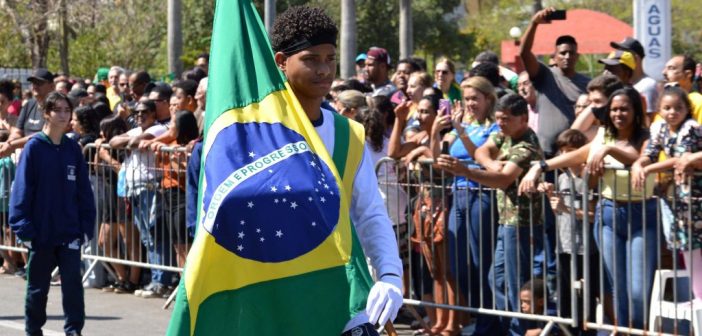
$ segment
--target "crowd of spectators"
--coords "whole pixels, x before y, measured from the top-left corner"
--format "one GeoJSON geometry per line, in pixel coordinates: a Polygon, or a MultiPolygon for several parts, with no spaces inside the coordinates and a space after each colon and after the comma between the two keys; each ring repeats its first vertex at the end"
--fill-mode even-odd
{"type": "MultiPolygon", "coordinates": [[[[531,49],[539,26],[554,9],[548,8],[535,14],[522,38],[519,54],[525,70],[519,74],[500,65],[496,54],[487,50],[478,55],[467,72],[461,74],[452,60],[442,57],[430,70],[422,58],[408,58],[393,62],[386,48],[373,47],[356,57],[356,76],[335,81],[324,106],[363,124],[374,163],[390,157],[378,170],[379,187],[395,227],[405,268],[405,296],[438,303],[546,315],[551,304],[570,308],[570,267],[575,264],[578,280],[589,267],[592,282],[599,281],[598,270],[603,270],[602,294],[596,291],[610,323],[643,329],[653,278],[663,247],[656,239],[658,230],[663,229],[669,248],[682,254],[686,268],[693,264],[692,293],[702,300],[702,237],[695,198],[702,195],[702,180],[690,173],[702,167],[702,156],[697,153],[702,143],[702,94],[696,91],[701,67],[688,55],[677,55],[668,60],[660,83],[647,75],[643,67],[644,47],[634,38],[611,42],[613,51],[603,60],[604,72],[591,79],[578,71],[578,41],[569,34],[557,37],[549,64],[540,61],[531,49]],[[583,227],[592,227],[593,249],[584,249],[583,227]],[[588,187],[600,198],[583,198],[578,194],[588,187]],[[582,255],[591,254],[590,265],[582,265],[582,255]],[[613,170],[615,165],[630,166],[630,170],[613,170]]],[[[147,71],[129,71],[114,65],[101,79],[81,80],[37,69],[30,78],[31,98],[26,97],[12,81],[0,80],[0,212],[7,215],[7,202],[15,164],[12,157],[43,125],[41,105],[52,90],[67,96],[75,107],[69,133],[85,150],[98,203],[98,247],[109,257],[182,268],[194,232],[209,55],[202,54],[194,67],[173,83],[153,82],[147,71]]],[[[164,297],[177,282],[178,274],[153,268],[146,282],[139,267],[110,262],[115,278],[102,290],[147,297],[164,297]]],[[[540,333],[540,326],[520,319],[474,313],[475,335],[540,333]]],[[[467,316],[454,310],[426,308],[428,335],[456,335],[468,321],[467,316]]],[[[3,251],[1,273],[20,272],[25,261],[19,252],[3,251]]],[[[4,227],[4,245],[14,245],[15,237],[4,227]]]]}
{"type": "MultiPolygon", "coordinates": [[[[99,72],[93,80],[86,80],[54,74],[46,69],[36,69],[29,78],[31,98],[18,100],[20,86],[9,80],[0,80],[0,155],[2,182],[3,244],[9,246],[17,243],[16,238],[7,225],[7,207],[18,153],[30,138],[41,131],[44,123],[42,107],[48,94],[55,91],[69,99],[74,107],[67,135],[79,143],[90,166],[90,175],[98,206],[98,226],[97,247],[104,256],[167,266],[182,267],[194,233],[192,229],[188,231],[185,221],[186,195],[186,173],[190,150],[200,140],[205,103],[207,66],[209,55],[203,54],[198,57],[197,65],[172,83],[154,82],[147,71],[128,71],[115,65],[106,72],[99,72]]],[[[142,298],[167,296],[178,281],[177,274],[157,269],[150,270],[150,281],[143,281],[141,268],[118,263],[108,263],[115,279],[103,285],[103,290],[119,293],[134,293],[142,298]]],[[[3,251],[3,265],[0,272],[23,274],[27,256],[17,252],[3,251]]]]}

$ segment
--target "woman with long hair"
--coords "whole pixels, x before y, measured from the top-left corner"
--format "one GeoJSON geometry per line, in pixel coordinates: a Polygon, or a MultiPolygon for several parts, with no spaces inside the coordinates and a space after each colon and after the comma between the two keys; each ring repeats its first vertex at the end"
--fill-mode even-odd
{"type": "MultiPolygon", "coordinates": [[[[489,242],[496,236],[497,226],[494,221],[497,217],[497,208],[491,205],[496,204],[494,191],[488,189],[484,189],[477,183],[462,176],[456,176],[452,187],[453,195],[453,202],[449,215],[448,235],[449,257],[452,274],[458,275],[458,285],[454,290],[461,299],[469,297],[471,307],[492,308],[492,294],[489,286],[488,271],[492,263],[493,248],[489,242]]],[[[475,76],[461,82],[462,102],[454,106],[452,115],[446,115],[435,118],[431,143],[431,147],[434,157],[439,157],[441,143],[447,142],[450,155],[464,161],[465,165],[478,167],[472,161],[476,149],[487,141],[491,133],[500,132],[494,118],[494,112],[496,101],[495,89],[489,81],[483,77],[475,76]],[[451,132],[442,135],[441,130],[452,128],[451,132]]],[[[476,322],[476,334],[482,335],[490,331],[498,319],[485,315],[479,315],[476,322]]],[[[447,330],[456,329],[456,325],[448,325],[447,330]]]]}

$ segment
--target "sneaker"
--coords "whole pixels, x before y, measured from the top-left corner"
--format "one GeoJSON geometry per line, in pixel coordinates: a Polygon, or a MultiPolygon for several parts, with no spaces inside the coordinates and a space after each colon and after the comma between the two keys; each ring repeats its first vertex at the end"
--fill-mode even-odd
{"type": "Polygon", "coordinates": [[[163,292],[162,297],[168,299],[174,291],[175,290],[174,287],[170,286],[168,286],[167,288],[166,286],[164,293],[163,292]]]}
{"type": "Polygon", "coordinates": [[[18,268],[18,269],[14,274],[15,276],[20,277],[21,277],[26,280],[26,271],[24,267],[20,267],[22,268],[18,268]]]}
{"type": "Polygon", "coordinates": [[[101,289],[102,292],[113,292],[120,286],[120,282],[119,281],[115,281],[115,282],[110,284],[106,286],[101,289]]]}
{"type": "Polygon", "coordinates": [[[114,292],[118,294],[131,293],[135,292],[136,285],[135,285],[129,281],[125,281],[121,283],[120,284],[120,285],[114,289],[114,292]]]}
{"type": "Polygon", "coordinates": [[[156,283],[152,283],[146,287],[140,292],[138,296],[144,298],[161,298],[166,291],[166,287],[161,284],[156,283]]]}
{"type": "Polygon", "coordinates": [[[149,288],[154,284],[152,283],[150,283],[140,288],[135,288],[135,291],[132,293],[136,296],[140,297],[142,292],[143,292],[149,288]]]}

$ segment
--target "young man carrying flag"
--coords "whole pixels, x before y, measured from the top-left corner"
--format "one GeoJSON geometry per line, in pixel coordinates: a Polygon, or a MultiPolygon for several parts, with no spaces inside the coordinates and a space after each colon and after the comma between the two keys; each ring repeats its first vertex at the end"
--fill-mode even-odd
{"type": "Polygon", "coordinates": [[[377,182],[364,140],[363,127],[321,106],[323,98],[329,91],[336,69],[336,25],[322,10],[308,7],[292,7],[277,17],[272,33],[273,53],[251,1],[237,1],[218,1],[213,34],[206,121],[206,136],[203,150],[198,231],[186,265],[168,335],[377,335],[372,325],[394,319],[401,304],[402,267],[390,221],[377,188],[377,182]],[[366,254],[380,276],[373,285],[366,264],[366,254]]]}

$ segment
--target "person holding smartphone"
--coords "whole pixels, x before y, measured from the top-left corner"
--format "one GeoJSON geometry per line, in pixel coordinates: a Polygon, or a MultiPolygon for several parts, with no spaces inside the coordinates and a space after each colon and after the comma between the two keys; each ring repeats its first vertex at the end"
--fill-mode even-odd
{"type": "MultiPolygon", "coordinates": [[[[492,263],[493,251],[490,242],[497,232],[494,222],[497,216],[494,193],[486,189],[480,188],[480,184],[463,176],[456,176],[453,185],[453,202],[449,216],[448,237],[451,272],[458,275],[457,289],[461,298],[469,300],[470,307],[479,308],[492,308],[492,292],[489,286],[488,271],[492,263]],[[470,246],[470,255],[460,251],[466,251],[470,246]],[[484,293],[481,300],[480,292],[484,293]],[[455,265],[468,265],[465,267],[455,265]]],[[[439,158],[439,143],[448,144],[448,153],[444,153],[461,160],[463,165],[474,168],[480,168],[477,164],[468,162],[473,161],[476,149],[484,144],[493,133],[500,132],[494,117],[496,101],[495,89],[485,77],[475,76],[464,80],[461,84],[462,101],[456,104],[452,114],[438,116],[434,121],[430,146],[435,158],[439,158]],[[448,133],[441,135],[446,128],[454,128],[448,133]]],[[[489,335],[499,321],[496,317],[485,315],[477,315],[475,335],[489,335]]]]}
{"type": "MultiPolygon", "coordinates": [[[[563,35],[558,37],[555,42],[554,58],[556,66],[550,67],[538,61],[532,50],[537,29],[539,25],[549,23],[555,13],[562,13],[551,7],[540,11],[535,14],[521,40],[520,56],[531,81],[537,93],[537,103],[539,116],[538,135],[540,144],[547,158],[553,157],[557,151],[555,144],[557,136],[571,125],[575,118],[573,107],[579,95],[586,92],[586,88],[589,78],[576,72],[576,66],[579,56],[577,42],[571,35],[563,35]]],[[[555,19],[566,17],[562,15],[556,15],[555,19]]]]}

